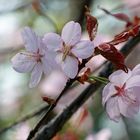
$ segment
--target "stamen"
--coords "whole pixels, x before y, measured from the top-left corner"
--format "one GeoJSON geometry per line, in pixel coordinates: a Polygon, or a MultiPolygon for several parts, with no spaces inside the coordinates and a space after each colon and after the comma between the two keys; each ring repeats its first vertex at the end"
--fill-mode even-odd
{"type": "Polygon", "coordinates": [[[125,93],[125,89],[124,91],[126,85],[125,83],[122,87],[114,86],[117,92],[116,95],[121,96],[125,93]]]}
{"type": "Polygon", "coordinates": [[[66,58],[66,57],[69,53],[71,49],[71,47],[70,46],[66,46],[64,42],[63,44],[63,53],[62,60],[63,62],[66,58]]]}
{"type": "Polygon", "coordinates": [[[126,84],[125,84],[121,87],[115,86],[115,88],[117,91],[117,93],[111,97],[120,96],[124,97],[126,101],[132,103],[132,104],[136,103],[136,100],[131,98],[132,97],[127,96],[129,95],[124,93],[126,93],[125,88],[126,84]]]}
{"type": "Polygon", "coordinates": [[[43,57],[43,55],[41,54],[39,54],[39,50],[38,48],[37,53],[23,52],[22,52],[19,54],[25,55],[29,57],[34,58],[37,62],[41,62],[41,57],[43,57]]]}

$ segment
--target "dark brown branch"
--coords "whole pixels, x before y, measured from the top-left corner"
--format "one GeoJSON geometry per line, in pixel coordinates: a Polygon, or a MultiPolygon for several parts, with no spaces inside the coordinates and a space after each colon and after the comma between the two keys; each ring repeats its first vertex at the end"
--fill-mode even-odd
{"type": "MultiPolygon", "coordinates": [[[[60,131],[63,126],[69,119],[82,105],[100,86],[102,84],[99,82],[95,82],[97,83],[88,86],[73,102],[60,114],[56,117],[50,122],[42,128],[38,134],[36,135],[35,140],[49,140],[59,131],[60,131]]],[[[132,39],[127,43],[124,46],[121,51],[126,57],[132,50],[140,41],[140,35],[132,39]]],[[[113,69],[111,63],[107,64],[106,64],[103,70],[100,72],[99,76],[101,76],[108,77],[111,73],[113,69]]]]}

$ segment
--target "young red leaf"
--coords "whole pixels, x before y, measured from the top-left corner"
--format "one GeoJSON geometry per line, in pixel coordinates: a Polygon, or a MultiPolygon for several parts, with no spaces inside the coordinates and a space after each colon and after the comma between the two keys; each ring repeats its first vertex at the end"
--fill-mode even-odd
{"type": "Polygon", "coordinates": [[[125,71],[126,72],[128,72],[128,70],[124,63],[124,58],[123,54],[118,51],[114,46],[114,45],[108,43],[104,43],[95,48],[95,52],[96,54],[100,54],[108,60],[112,62],[118,69],[121,69],[125,71]]]}
{"type": "Polygon", "coordinates": [[[90,68],[86,68],[88,69],[83,73],[85,74],[80,75],[82,76],[77,77],[77,79],[80,83],[84,84],[84,82],[88,81],[89,78],[88,78],[91,72],[90,68]]]}
{"type": "Polygon", "coordinates": [[[139,25],[140,25],[140,18],[136,16],[135,16],[132,22],[131,23],[127,23],[126,26],[127,30],[128,29],[134,26],[139,25]]]}
{"type": "Polygon", "coordinates": [[[41,98],[44,100],[42,101],[48,102],[46,103],[51,104],[55,103],[55,100],[47,97],[45,96],[41,98]]]}
{"type": "Polygon", "coordinates": [[[109,44],[116,45],[123,42],[127,41],[129,38],[130,37],[134,37],[138,35],[139,31],[139,25],[136,25],[132,27],[128,29],[127,29],[121,33],[115,36],[115,38],[110,42],[109,43],[109,44]]]}
{"type": "Polygon", "coordinates": [[[90,14],[90,9],[89,11],[88,7],[84,7],[86,8],[86,14],[85,12],[86,18],[86,26],[89,37],[91,41],[95,39],[94,38],[96,37],[98,27],[98,23],[97,19],[90,14]]]}
{"type": "Polygon", "coordinates": [[[41,11],[40,3],[39,0],[36,0],[32,2],[32,6],[34,10],[38,13],[42,12],[41,11]]]}

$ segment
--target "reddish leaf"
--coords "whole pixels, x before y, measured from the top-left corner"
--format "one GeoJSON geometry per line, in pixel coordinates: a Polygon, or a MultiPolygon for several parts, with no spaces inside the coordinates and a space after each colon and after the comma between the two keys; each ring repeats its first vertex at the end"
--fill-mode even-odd
{"type": "Polygon", "coordinates": [[[97,19],[90,14],[90,9],[89,11],[88,7],[84,7],[86,8],[86,14],[85,12],[86,18],[86,26],[88,33],[89,37],[91,41],[95,39],[94,38],[96,37],[98,27],[98,23],[97,19]]]}
{"type": "Polygon", "coordinates": [[[140,18],[136,16],[134,18],[133,24],[135,25],[139,25],[140,23],[140,18]]]}
{"type": "Polygon", "coordinates": [[[127,29],[121,33],[115,36],[115,38],[110,42],[109,43],[113,45],[116,45],[123,42],[127,41],[129,38],[130,37],[134,37],[138,35],[139,31],[139,25],[136,25],[132,27],[128,29],[127,29]]]}
{"type": "Polygon", "coordinates": [[[135,16],[132,22],[131,23],[127,23],[126,26],[127,29],[136,25],[140,25],[140,18],[136,16],[135,16]]]}
{"type": "Polygon", "coordinates": [[[80,75],[82,76],[77,77],[77,79],[80,83],[84,84],[84,82],[88,81],[88,78],[91,72],[90,68],[86,68],[88,69],[83,73],[85,74],[80,75]]]}
{"type": "Polygon", "coordinates": [[[54,104],[55,102],[55,100],[47,97],[45,96],[41,98],[43,99],[43,101],[47,102],[49,104],[54,104]]]}
{"type": "Polygon", "coordinates": [[[126,72],[128,72],[128,70],[124,63],[124,55],[123,57],[122,53],[119,52],[114,46],[114,45],[106,43],[102,44],[95,48],[95,52],[96,54],[100,54],[108,60],[112,62],[118,69],[121,69],[125,71],[126,72]]]}
{"type": "Polygon", "coordinates": [[[38,13],[42,12],[41,11],[40,2],[39,0],[36,0],[32,2],[32,6],[34,10],[38,13]]]}

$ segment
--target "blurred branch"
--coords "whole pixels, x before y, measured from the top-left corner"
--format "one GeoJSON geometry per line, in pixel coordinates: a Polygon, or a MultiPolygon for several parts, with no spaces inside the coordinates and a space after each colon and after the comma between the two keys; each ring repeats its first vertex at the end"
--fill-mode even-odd
{"type": "MultiPolygon", "coordinates": [[[[70,105],[60,114],[59,114],[51,121],[46,125],[39,131],[34,139],[37,140],[41,140],[45,139],[48,140],[52,138],[57,132],[61,130],[64,125],[69,119],[84,103],[101,85],[101,83],[99,82],[94,83],[96,84],[92,84],[87,87],[70,105]]],[[[125,44],[121,51],[126,57],[135,47],[140,41],[140,33],[138,36],[132,39],[125,44]]],[[[108,77],[111,73],[113,70],[112,64],[111,63],[107,63],[109,64],[106,64],[102,71],[99,74],[99,76],[108,77]]]]}
{"type": "Polygon", "coordinates": [[[15,126],[30,119],[36,116],[41,114],[43,112],[48,109],[49,106],[47,105],[48,106],[44,106],[35,111],[30,113],[23,117],[18,120],[10,125],[0,130],[0,134],[1,134],[15,126]]]}

